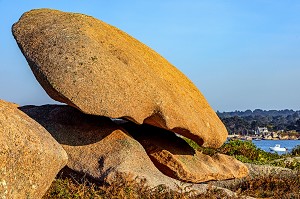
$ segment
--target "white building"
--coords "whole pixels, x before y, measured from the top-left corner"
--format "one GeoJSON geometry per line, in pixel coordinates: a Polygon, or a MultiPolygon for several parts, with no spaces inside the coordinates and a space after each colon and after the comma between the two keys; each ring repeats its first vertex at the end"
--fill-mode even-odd
{"type": "Polygon", "coordinates": [[[261,135],[269,133],[268,129],[266,128],[268,127],[259,127],[255,130],[255,134],[257,135],[261,135]]]}

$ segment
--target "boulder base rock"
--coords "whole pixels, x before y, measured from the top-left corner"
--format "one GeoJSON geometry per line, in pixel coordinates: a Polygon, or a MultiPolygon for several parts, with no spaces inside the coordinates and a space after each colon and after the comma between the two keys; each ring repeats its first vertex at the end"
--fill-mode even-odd
{"type": "Polygon", "coordinates": [[[109,183],[113,181],[115,177],[121,174],[129,175],[135,178],[147,180],[147,185],[153,187],[163,184],[171,188],[175,188],[180,182],[164,175],[156,168],[141,145],[127,133],[124,129],[113,122],[108,118],[104,117],[87,115],[70,106],[46,105],[42,106],[25,106],[20,109],[44,126],[63,147],[66,151],[69,157],[67,166],[73,170],[79,172],[84,173],[97,180],[109,183]]]}
{"type": "Polygon", "coordinates": [[[0,181],[0,198],[41,198],[50,186],[54,178],[59,171],[67,163],[67,154],[63,149],[44,128],[21,111],[19,110],[17,105],[0,100],[0,181]]]}
{"type": "Polygon", "coordinates": [[[244,164],[232,157],[222,154],[215,154],[211,156],[202,153],[193,149],[181,138],[177,136],[172,132],[148,125],[143,125],[139,126],[133,123],[129,122],[122,125],[137,140],[141,143],[157,168],[165,174],[176,179],[183,181],[196,183],[214,180],[221,180],[244,177],[248,175],[248,169],[244,164]]]}
{"type": "Polygon", "coordinates": [[[220,147],[227,137],[227,130],[209,105],[204,97],[191,81],[177,69],[157,53],[148,47],[127,34],[116,28],[92,17],[81,14],[69,13],[47,9],[38,9],[24,13],[19,21],[13,25],[13,34],[20,48],[27,60],[36,78],[49,95],[54,99],[68,104],[79,109],[85,113],[115,118],[126,118],[139,124],[146,123],[178,133],[193,140],[199,144],[208,147],[220,147]]]}

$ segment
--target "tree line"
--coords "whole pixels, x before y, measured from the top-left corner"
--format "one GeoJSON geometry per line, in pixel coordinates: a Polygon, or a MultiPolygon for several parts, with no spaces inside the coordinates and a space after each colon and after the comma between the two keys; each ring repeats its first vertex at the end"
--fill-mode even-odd
{"type": "Polygon", "coordinates": [[[228,130],[229,134],[254,134],[255,130],[259,127],[267,127],[269,131],[295,131],[300,132],[300,111],[296,111],[285,109],[287,110],[267,110],[269,111],[259,109],[255,109],[254,111],[249,110],[243,111],[226,112],[222,112],[217,111],[217,114],[220,118],[228,130]]]}

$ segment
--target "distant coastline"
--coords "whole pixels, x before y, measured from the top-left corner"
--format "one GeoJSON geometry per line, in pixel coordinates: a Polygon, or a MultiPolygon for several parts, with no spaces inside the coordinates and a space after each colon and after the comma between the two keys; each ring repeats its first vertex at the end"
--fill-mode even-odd
{"type": "Polygon", "coordinates": [[[273,138],[272,134],[269,134],[265,136],[258,136],[240,135],[236,134],[228,135],[228,140],[246,140],[250,141],[255,140],[257,141],[262,140],[300,140],[300,135],[298,132],[299,135],[289,135],[279,136],[281,135],[275,136],[273,138]]]}
{"type": "Polygon", "coordinates": [[[254,111],[248,110],[244,111],[222,112],[217,111],[217,114],[224,124],[229,134],[229,139],[252,140],[300,140],[300,110],[295,111],[290,109],[280,110],[268,110],[255,109],[254,111]]]}

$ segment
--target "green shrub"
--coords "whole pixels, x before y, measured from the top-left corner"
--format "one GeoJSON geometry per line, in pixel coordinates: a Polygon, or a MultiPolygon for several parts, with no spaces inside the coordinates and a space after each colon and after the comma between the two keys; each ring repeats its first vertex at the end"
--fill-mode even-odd
{"type": "Polygon", "coordinates": [[[300,145],[297,145],[297,146],[293,148],[291,154],[294,156],[300,156],[300,145]]]}
{"type": "Polygon", "coordinates": [[[291,160],[288,160],[284,158],[285,159],[281,159],[277,161],[271,162],[271,165],[275,166],[284,167],[282,168],[287,168],[295,170],[300,170],[300,161],[295,159],[291,160]]]}
{"type": "Polygon", "coordinates": [[[187,138],[183,138],[190,146],[196,150],[201,151],[205,154],[209,155],[213,155],[216,153],[220,153],[232,156],[245,163],[249,163],[264,164],[276,159],[280,158],[281,156],[276,153],[272,153],[266,152],[261,149],[257,148],[255,144],[254,144],[250,141],[232,140],[225,143],[219,148],[217,149],[205,148],[198,145],[198,144],[191,140],[187,138]]]}
{"type": "Polygon", "coordinates": [[[243,162],[252,163],[261,163],[263,164],[276,159],[281,158],[279,157],[281,156],[276,153],[270,153],[256,147],[257,146],[250,141],[233,140],[226,143],[218,149],[218,152],[232,156],[236,157],[239,160],[243,162]]]}

